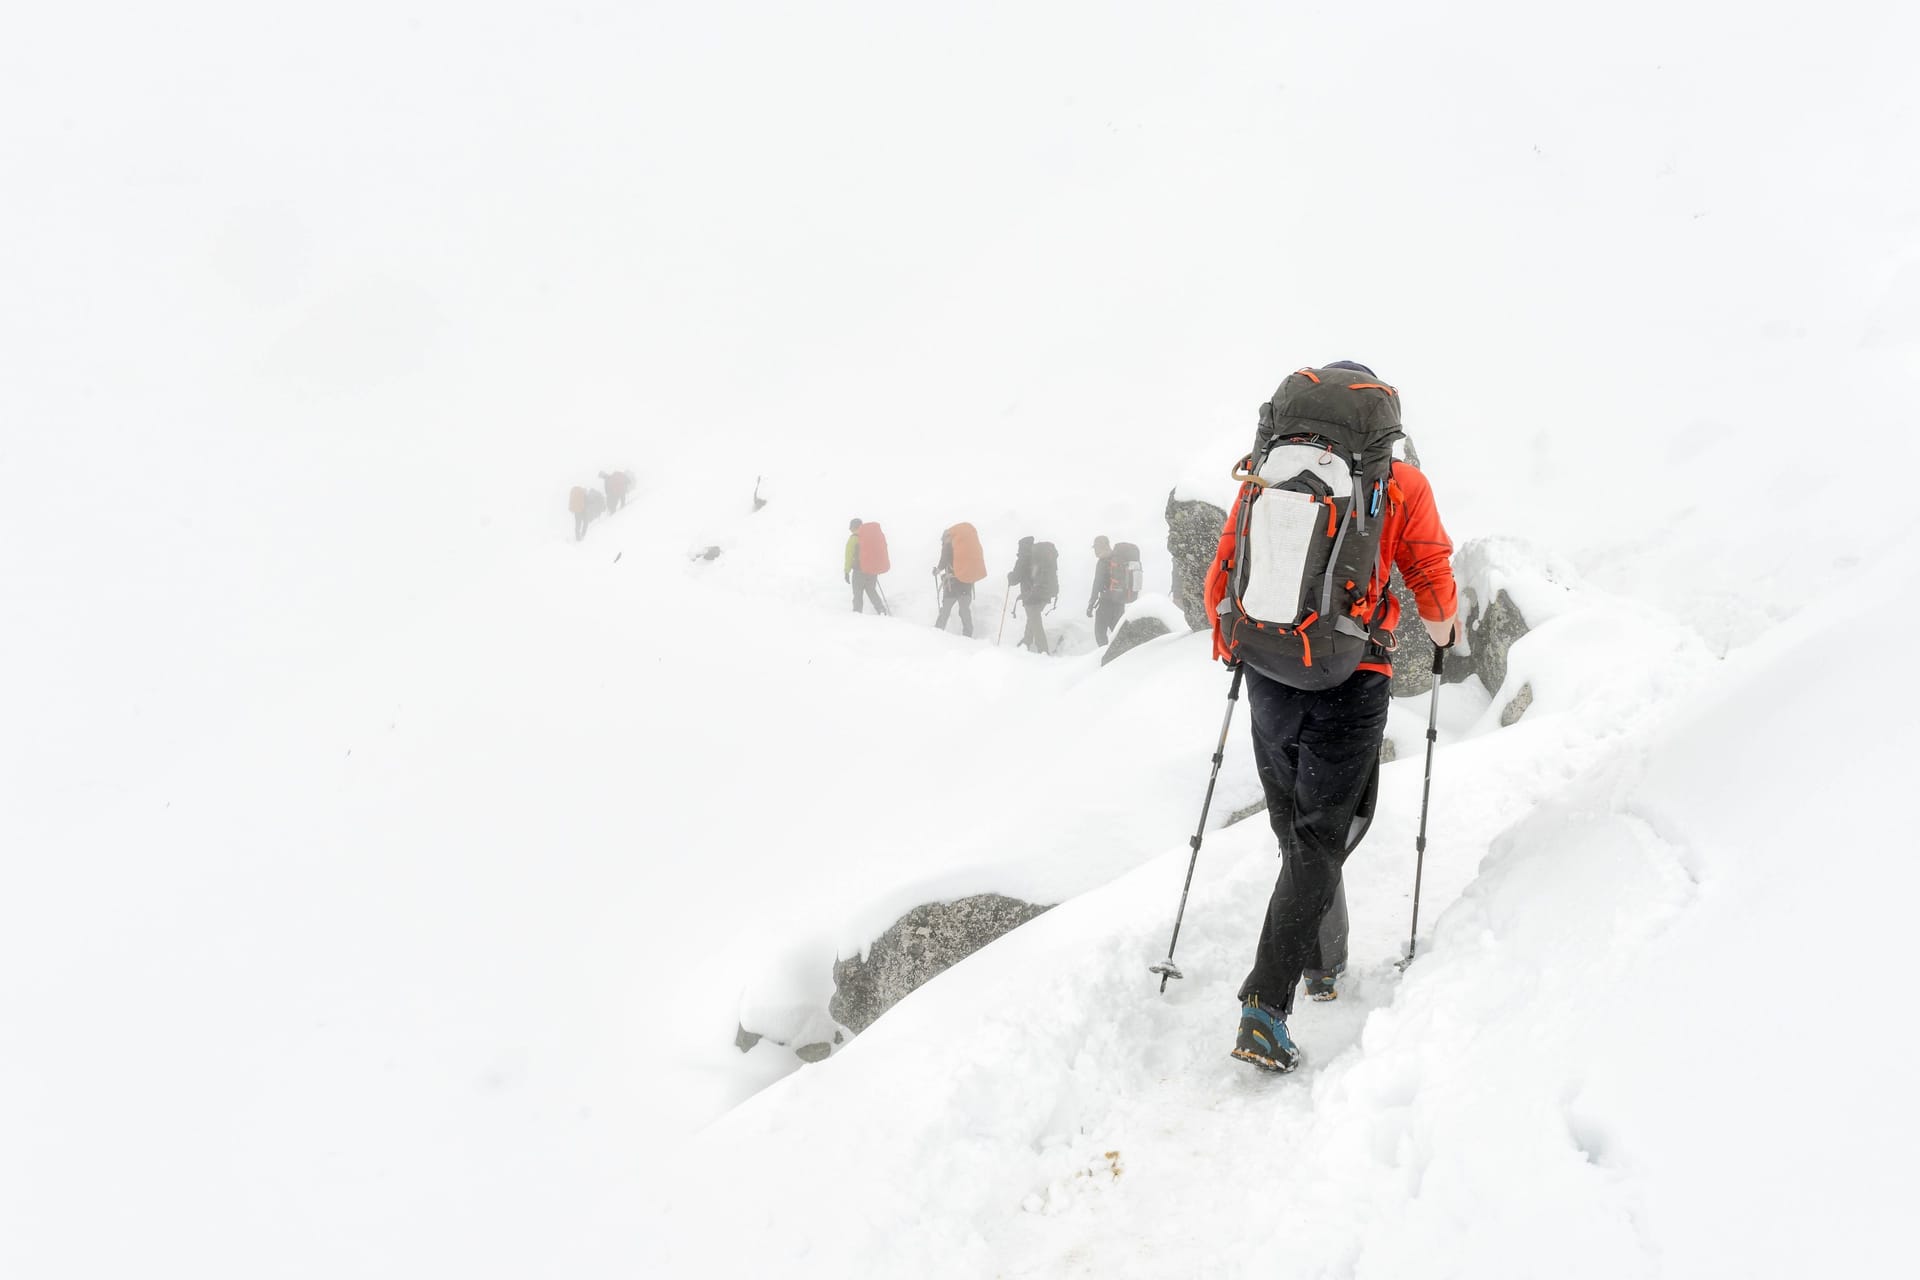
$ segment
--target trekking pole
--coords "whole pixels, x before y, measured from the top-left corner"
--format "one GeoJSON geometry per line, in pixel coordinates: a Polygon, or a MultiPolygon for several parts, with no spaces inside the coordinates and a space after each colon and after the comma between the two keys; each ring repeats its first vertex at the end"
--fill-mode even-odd
{"type": "Polygon", "coordinates": [[[1419,907],[1426,843],[1426,834],[1434,749],[1437,739],[1437,713],[1445,653],[1448,646],[1435,646],[1433,662],[1433,685],[1428,729],[1420,822],[1416,843],[1417,857],[1409,946],[1405,959],[1397,964],[1403,970],[1412,963],[1416,950],[1419,907]]]}
{"type": "Polygon", "coordinates": [[[1244,669],[1236,665],[1228,696],[1228,704],[1216,750],[1212,757],[1212,769],[1206,790],[1198,826],[1190,842],[1192,852],[1166,960],[1149,968],[1150,972],[1161,975],[1160,992],[1165,993],[1168,978],[1185,978],[1173,958],[1201,846],[1207,818],[1224,754],[1230,726],[1243,681],[1244,669]]]}
{"type": "Polygon", "coordinates": [[[1012,592],[1010,588],[1003,598],[1003,608],[998,630],[996,636],[996,647],[999,647],[1004,636],[1004,630],[1012,597],[1012,592]]]}
{"type": "Polygon", "coordinates": [[[879,582],[876,574],[874,584],[880,600],[883,616],[892,616],[890,605],[886,597],[883,587],[879,582]]]}

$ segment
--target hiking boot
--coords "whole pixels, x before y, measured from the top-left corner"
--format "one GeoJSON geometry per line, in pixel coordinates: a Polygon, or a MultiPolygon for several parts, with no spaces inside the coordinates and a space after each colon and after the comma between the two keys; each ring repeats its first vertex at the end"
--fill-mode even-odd
{"type": "Polygon", "coordinates": [[[1331,1001],[1339,998],[1335,980],[1343,973],[1343,967],[1325,971],[1315,970],[1306,971],[1304,976],[1306,992],[1312,1000],[1322,1002],[1331,1001]]]}
{"type": "Polygon", "coordinates": [[[1244,1004],[1237,1039],[1230,1056],[1270,1071],[1288,1073],[1297,1066],[1302,1055],[1288,1033],[1284,1020],[1262,1005],[1257,994],[1249,996],[1244,1004]]]}

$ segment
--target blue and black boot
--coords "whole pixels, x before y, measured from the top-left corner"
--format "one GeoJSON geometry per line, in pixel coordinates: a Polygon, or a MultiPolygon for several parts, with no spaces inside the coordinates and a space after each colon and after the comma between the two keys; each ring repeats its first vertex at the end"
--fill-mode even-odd
{"type": "Polygon", "coordinates": [[[1238,1035],[1231,1056],[1267,1070],[1282,1073],[1292,1071],[1299,1063],[1303,1055],[1291,1039],[1284,1020],[1262,1005],[1258,994],[1250,994],[1244,1001],[1238,1035]]]}
{"type": "Polygon", "coordinates": [[[1323,1002],[1338,999],[1337,980],[1344,971],[1344,965],[1330,970],[1307,970],[1304,974],[1304,983],[1307,994],[1312,1000],[1323,1002]]]}

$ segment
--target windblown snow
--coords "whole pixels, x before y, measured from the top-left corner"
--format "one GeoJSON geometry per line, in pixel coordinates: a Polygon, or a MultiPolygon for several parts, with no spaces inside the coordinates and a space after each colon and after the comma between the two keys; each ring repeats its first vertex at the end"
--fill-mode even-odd
{"type": "Polygon", "coordinates": [[[1849,2],[1804,15],[1717,4],[1215,5],[462,5],[429,1],[270,13],[245,6],[40,6],[0,40],[0,533],[8,680],[0,688],[0,1276],[1872,1276],[1901,1273],[1919,1127],[1905,997],[1907,914],[1920,889],[1905,793],[1920,710],[1904,642],[1920,631],[1920,529],[1905,490],[1920,453],[1920,97],[1907,66],[1920,21],[1897,7],[1849,2]],[[1236,997],[1278,863],[1265,816],[1225,824],[1260,793],[1236,722],[1166,994],[1146,967],[1165,954],[1228,680],[1172,604],[1167,496],[1226,502],[1260,402],[1296,366],[1357,358],[1397,385],[1463,577],[1527,616],[1500,689],[1442,689],[1415,962],[1406,969],[1428,701],[1394,706],[1380,817],[1347,868],[1354,960],[1338,1000],[1296,1012],[1304,1068],[1273,1078],[1230,1060],[1236,997]],[[829,1039],[832,970],[914,906],[990,891],[1056,907],[941,974],[816,1065],[735,1030],[829,1039]],[[1103,667],[1085,616],[1096,534],[1140,545],[1161,637],[1103,667]],[[1016,652],[1003,579],[1022,535],[1060,547],[1059,656],[1016,652]],[[974,523],[988,555],[970,639],[932,629],[940,530],[974,523]],[[851,614],[840,553],[850,517],[886,528],[892,617],[851,614]],[[632,468],[636,491],[576,543],[565,495],[607,468],[632,468]]]}

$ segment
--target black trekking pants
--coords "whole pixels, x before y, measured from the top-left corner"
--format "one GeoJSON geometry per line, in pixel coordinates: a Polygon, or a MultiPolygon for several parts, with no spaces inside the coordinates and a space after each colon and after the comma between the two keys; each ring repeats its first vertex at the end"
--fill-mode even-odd
{"type": "Polygon", "coordinates": [[[1359,672],[1331,690],[1308,692],[1292,689],[1247,669],[1246,680],[1256,766],[1267,797],[1270,821],[1279,841],[1283,861],[1258,942],[1255,961],[1239,992],[1243,1002],[1252,994],[1283,1017],[1291,1012],[1295,989],[1306,969],[1327,970],[1342,962],[1344,957],[1322,956],[1321,927],[1340,887],[1343,862],[1370,822],[1380,750],[1390,702],[1391,677],[1375,672],[1359,672]]]}
{"type": "Polygon", "coordinates": [[[1125,601],[1117,595],[1103,594],[1097,603],[1094,618],[1096,644],[1103,647],[1109,643],[1111,634],[1122,618],[1125,608],[1125,601]]]}
{"type": "Polygon", "coordinates": [[[1023,593],[1020,597],[1020,607],[1025,613],[1025,629],[1021,642],[1033,652],[1045,654],[1050,652],[1050,645],[1044,625],[1044,613],[1049,601],[1036,596],[1030,597],[1023,593]]]}

